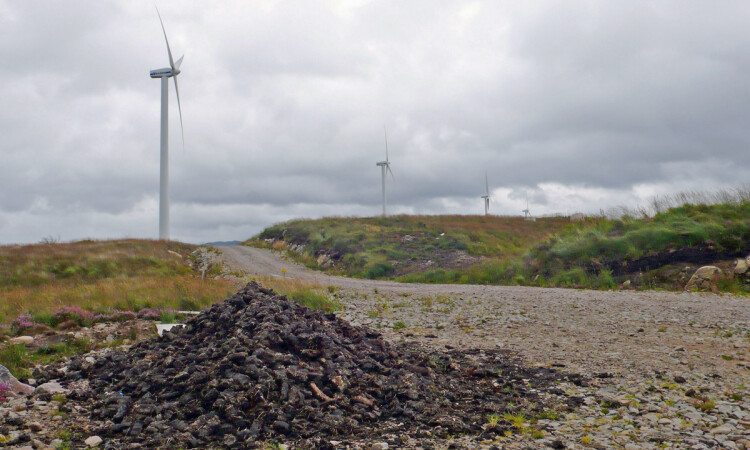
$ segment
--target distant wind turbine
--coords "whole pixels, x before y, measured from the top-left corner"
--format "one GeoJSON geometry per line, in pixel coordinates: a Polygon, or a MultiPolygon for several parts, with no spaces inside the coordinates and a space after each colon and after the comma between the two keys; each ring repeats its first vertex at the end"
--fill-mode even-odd
{"type": "Polygon", "coordinates": [[[486,194],[480,197],[484,199],[485,212],[485,216],[487,216],[489,211],[490,197],[488,185],[487,173],[485,173],[486,189],[486,194]]]}
{"type": "Polygon", "coordinates": [[[528,199],[528,194],[525,195],[526,199],[526,209],[522,210],[523,213],[524,211],[524,216],[527,220],[531,217],[530,214],[528,199]]]}
{"type": "Polygon", "coordinates": [[[170,67],[153,70],[150,71],[150,78],[161,78],[161,126],[160,149],[160,186],[159,209],[159,240],[169,240],[169,215],[168,180],[169,176],[168,157],[168,79],[171,77],[174,81],[178,105],[183,145],[184,149],[184,132],[182,120],[180,99],[176,76],[180,74],[180,68],[184,55],[174,62],[161,16],[157,7],[157,14],[159,18],[164,35],[168,52],[170,67]]]}
{"type": "Polygon", "coordinates": [[[391,169],[389,160],[387,142],[387,133],[385,125],[384,128],[385,143],[386,155],[386,161],[377,162],[376,165],[381,167],[382,183],[382,216],[386,218],[386,171],[390,172],[392,179],[396,179],[395,178],[391,169]]]}

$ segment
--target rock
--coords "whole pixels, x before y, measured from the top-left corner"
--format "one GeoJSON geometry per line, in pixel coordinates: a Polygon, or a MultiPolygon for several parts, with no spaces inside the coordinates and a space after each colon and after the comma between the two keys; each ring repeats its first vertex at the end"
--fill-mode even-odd
{"type": "Polygon", "coordinates": [[[26,384],[19,382],[10,372],[4,365],[0,365],[0,382],[9,384],[12,392],[16,394],[27,395],[34,391],[34,388],[26,384]]]}
{"type": "Polygon", "coordinates": [[[34,340],[34,337],[25,335],[26,336],[19,336],[11,338],[10,341],[11,344],[19,344],[28,345],[26,346],[33,344],[34,340]]]}
{"type": "Polygon", "coordinates": [[[19,333],[22,333],[26,335],[39,335],[44,334],[52,330],[46,325],[39,323],[31,323],[30,325],[23,327],[19,328],[19,333]]]}
{"type": "Polygon", "coordinates": [[[50,447],[57,449],[62,447],[64,442],[60,439],[53,439],[50,443],[50,447]]]}
{"type": "Polygon", "coordinates": [[[58,394],[62,394],[66,395],[70,393],[70,390],[62,387],[58,382],[54,381],[50,381],[41,385],[37,387],[35,392],[44,392],[48,393],[52,395],[58,394]]]}
{"type": "MultiPolygon", "coordinates": [[[[586,380],[573,374],[561,374],[546,367],[525,367],[501,349],[485,349],[479,354],[458,350],[431,350],[409,342],[391,343],[371,328],[355,326],[338,316],[302,307],[255,283],[251,283],[233,296],[206,309],[160,339],[145,340],[125,350],[97,354],[97,363],[86,368],[83,354],[65,362],[70,369],[60,382],[88,380],[88,389],[75,390],[71,404],[85,404],[91,419],[100,425],[96,431],[124,448],[207,448],[218,444],[232,448],[246,448],[249,443],[285,439],[293,440],[301,448],[319,448],[323,440],[335,439],[348,429],[351,439],[364,440],[379,435],[386,424],[400,422],[399,432],[407,435],[439,426],[444,433],[481,433],[487,408],[523,396],[539,413],[549,394],[562,405],[578,402],[561,391],[547,394],[560,379],[580,385],[586,380]],[[498,386],[513,386],[512,390],[497,389],[498,386]]],[[[39,378],[43,381],[58,376],[59,367],[43,369],[55,375],[39,378]]]]}
{"type": "Polygon", "coordinates": [[[60,323],[57,327],[60,330],[66,331],[67,330],[76,330],[80,328],[78,324],[74,321],[72,320],[68,320],[60,323]]]}
{"type": "Polygon", "coordinates": [[[741,259],[739,260],[738,260],[733,271],[734,273],[739,275],[744,274],[748,271],[748,264],[746,259],[741,259]]]}
{"type": "Polygon", "coordinates": [[[621,286],[621,289],[626,290],[631,288],[631,280],[627,280],[623,282],[621,286]]]}
{"type": "Polygon", "coordinates": [[[38,422],[30,422],[28,425],[28,427],[31,431],[36,432],[42,431],[43,430],[43,426],[38,422]]]}
{"type": "Polygon", "coordinates": [[[103,442],[102,438],[98,436],[92,436],[88,438],[83,442],[90,448],[91,448],[95,447],[99,445],[103,442]]]}
{"type": "Polygon", "coordinates": [[[696,270],[696,271],[685,286],[685,291],[710,291],[718,294],[718,288],[716,284],[723,274],[717,266],[703,266],[696,270]]]}
{"type": "Polygon", "coordinates": [[[388,450],[389,446],[387,443],[383,442],[377,442],[379,443],[375,443],[371,446],[371,450],[388,450]]]}
{"type": "Polygon", "coordinates": [[[728,434],[734,431],[734,427],[728,424],[724,424],[717,427],[713,428],[710,432],[715,435],[724,434],[728,434]]]}

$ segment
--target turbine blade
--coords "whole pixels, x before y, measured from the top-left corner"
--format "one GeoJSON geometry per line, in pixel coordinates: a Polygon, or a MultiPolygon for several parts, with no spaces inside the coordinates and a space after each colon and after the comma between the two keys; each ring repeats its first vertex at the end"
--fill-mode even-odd
{"type": "MultiPolygon", "coordinates": [[[[385,145],[386,153],[386,162],[389,162],[388,152],[387,139],[387,133],[385,125],[384,126],[385,145]]],[[[388,165],[388,170],[390,170],[390,168],[388,165]]]]}
{"type": "Polygon", "coordinates": [[[183,60],[184,56],[183,54],[176,62],[175,65],[177,70],[179,70],[183,60]]]}
{"type": "Polygon", "coordinates": [[[485,173],[486,187],[486,193],[489,197],[488,179],[487,176],[487,172],[485,173]]]}
{"type": "Polygon", "coordinates": [[[386,167],[388,172],[390,172],[392,179],[395,180],[395,178],[392,171],[390,167],[390,164],[387,164],[386,167]]]}
{"type": "Polygon", "coordinates": [[[161,16],[160,15],[158,8],[156,8],[157,14],[159,17],[161,25],[164,35],[168,51],[170,66],[174,71],[175,69],[175,63],[174,63],[167,37],[166,33],[161,16]]]}
{"type": "Polygon", "coordinates": [[[183,149],[183,153],[185,150],[184,134],[183,121],[181,111],[181,106],[178,85],[177,80],[177,76],[173,76],[174,83],[175,85],[176,95],[178,103],[178,108],[180,120],[183,149]]]}

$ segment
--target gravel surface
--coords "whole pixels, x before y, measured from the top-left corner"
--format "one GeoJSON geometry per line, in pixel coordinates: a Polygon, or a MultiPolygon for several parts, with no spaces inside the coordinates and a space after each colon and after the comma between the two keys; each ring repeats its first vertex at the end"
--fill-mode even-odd
{"type": "Polygon", "coordinates": [[[437,348],[503,348],[511,351],[530,365],[550,366],[592,377],[590,386],[561,385],[570,395],[583,396],[587,403],[576,411],[559,418],[539,420],[534,426],[545,430],[545,437],[532,437],[521,428],[502,443],[447,441],[445,445],[534,448],[562,444],[569,448],[750,448],[750,299],[722,295],[644,291],[622,291],[614,292],[498,286],[408,284],[328,276],[285,260],[267,250],[236,246],[222,248],[222,258],[232,271],[265,276],[283,276],[328,286],[344,304],[343,318],[381,330],[387,339],[414,341],[437,348]]]}

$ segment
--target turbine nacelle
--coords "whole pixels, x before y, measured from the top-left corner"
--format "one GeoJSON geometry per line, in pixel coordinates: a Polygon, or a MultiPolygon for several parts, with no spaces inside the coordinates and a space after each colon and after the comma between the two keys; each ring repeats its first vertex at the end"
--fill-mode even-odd
{"type": "Polygon", "coordinates": [[[155,69],[150,71],[150,78],[157,78],[172,77],[177,75],[181,72],[178,70],[174,70],[168,67],[168,68],[155,69]]]}

